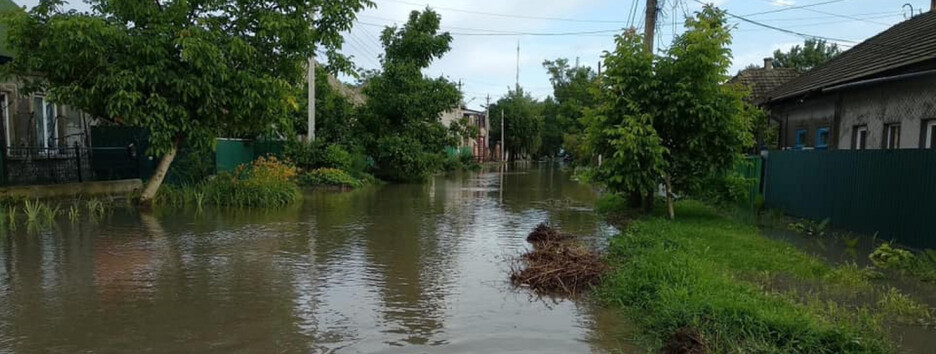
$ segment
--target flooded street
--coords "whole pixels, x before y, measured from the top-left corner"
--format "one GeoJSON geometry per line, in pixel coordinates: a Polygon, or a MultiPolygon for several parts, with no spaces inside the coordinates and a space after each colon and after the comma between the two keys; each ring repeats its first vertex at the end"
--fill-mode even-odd
{"type": "Polygon", "coordinates": [[[0,236],[0,352],[262,352],[433,353],[502,352],[555,353],[628,351],[629,325],[617,315],[584,302],[538,300],[506,283],[511,258],[529,247],[524,236],[537,224],[546,220],[573,234],[586,236],[601,244],[616,232],[590,211],[596,196],[591,187],[573,182],[559,167],[535,165],[506,172],[490,171],[437,178],[423,185],[387,185],[348,193],[308,192],[301,205],[278,211],[246,210],[162,211],[147,215],[120,208],[101,221],[60,219],[53,227],[34,229],[21,226],[0,236]]]}

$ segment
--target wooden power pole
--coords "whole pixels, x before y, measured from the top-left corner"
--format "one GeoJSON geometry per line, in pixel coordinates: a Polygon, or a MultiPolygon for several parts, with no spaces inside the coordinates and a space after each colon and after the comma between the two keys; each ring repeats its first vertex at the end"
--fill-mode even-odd
{"type": "Polygon", "coordinates": [[[309,58],[307,74],[308,86],[308,101],[307,105],[308,109],[307,126],[307,139],[309,143],[313,142],[315,139],[315,64],[314,53],[313,56],[309,58]]]}
{"type": "Polygon", "coordinates": [[[656,22],[658,11],[658,0],[647,0],[646,5],[644,28],[644,43],[646,52],[651,54],[653,53],[656,22]]]}

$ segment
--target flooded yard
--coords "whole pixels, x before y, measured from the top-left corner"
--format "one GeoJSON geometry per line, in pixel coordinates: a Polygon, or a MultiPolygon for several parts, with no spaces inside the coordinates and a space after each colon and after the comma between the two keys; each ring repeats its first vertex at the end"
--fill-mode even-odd
{"type": "Polygon", "coordinates": [[[77,223],[62,219],[48,227],[4,226],[0,244],[0,352],[299,352],[402,353],[507,352],[552,353],[629,351],[630,325],[613,312],[582,302],[542,300],[510,287],[506,276],[513,257],[529,247],[524,239],[531,228],[544,221],[601,244],[616,232],[590,211],[596,196],[592,188],[570,181],[569,174],[550,166],[536,166],[507,172],[493,171],[436,178],[423,185],[388,185],[347,193],[309,192],[301,205],[277,211],[250,210],[158,211],[150,215],[119,208],[100,220],[83,217],[77,223]]]}

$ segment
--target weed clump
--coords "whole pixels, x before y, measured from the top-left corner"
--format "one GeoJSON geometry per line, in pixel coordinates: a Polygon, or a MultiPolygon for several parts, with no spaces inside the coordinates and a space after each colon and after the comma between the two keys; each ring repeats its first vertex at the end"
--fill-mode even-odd
{"type": "Polygon", "coordinates": [[[510,271],[510,282],[516,286],[528,288],[541,295],[557,295],[574,297],[594,288],[599,284],[602,276],[609,268],[600,253],[589,249],[580,243],[576,242],[573,236],[564,233],[543,223],[539,225],[528,235],[527,240],[533,244],[533,250],[521,255],[516,265],[510,271]]]}

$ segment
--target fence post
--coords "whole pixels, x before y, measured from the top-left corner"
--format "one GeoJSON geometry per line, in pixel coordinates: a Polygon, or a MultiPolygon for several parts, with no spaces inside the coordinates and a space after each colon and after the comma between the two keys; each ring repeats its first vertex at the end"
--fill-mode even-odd
{"type": "Polygon", "coordinates": [[[77,170],[78,182],[83,182],[82,174],[81,157],[80,146],[77,140],[74,144],[74,148],[76,157],[76,162],[77,170]]]}

